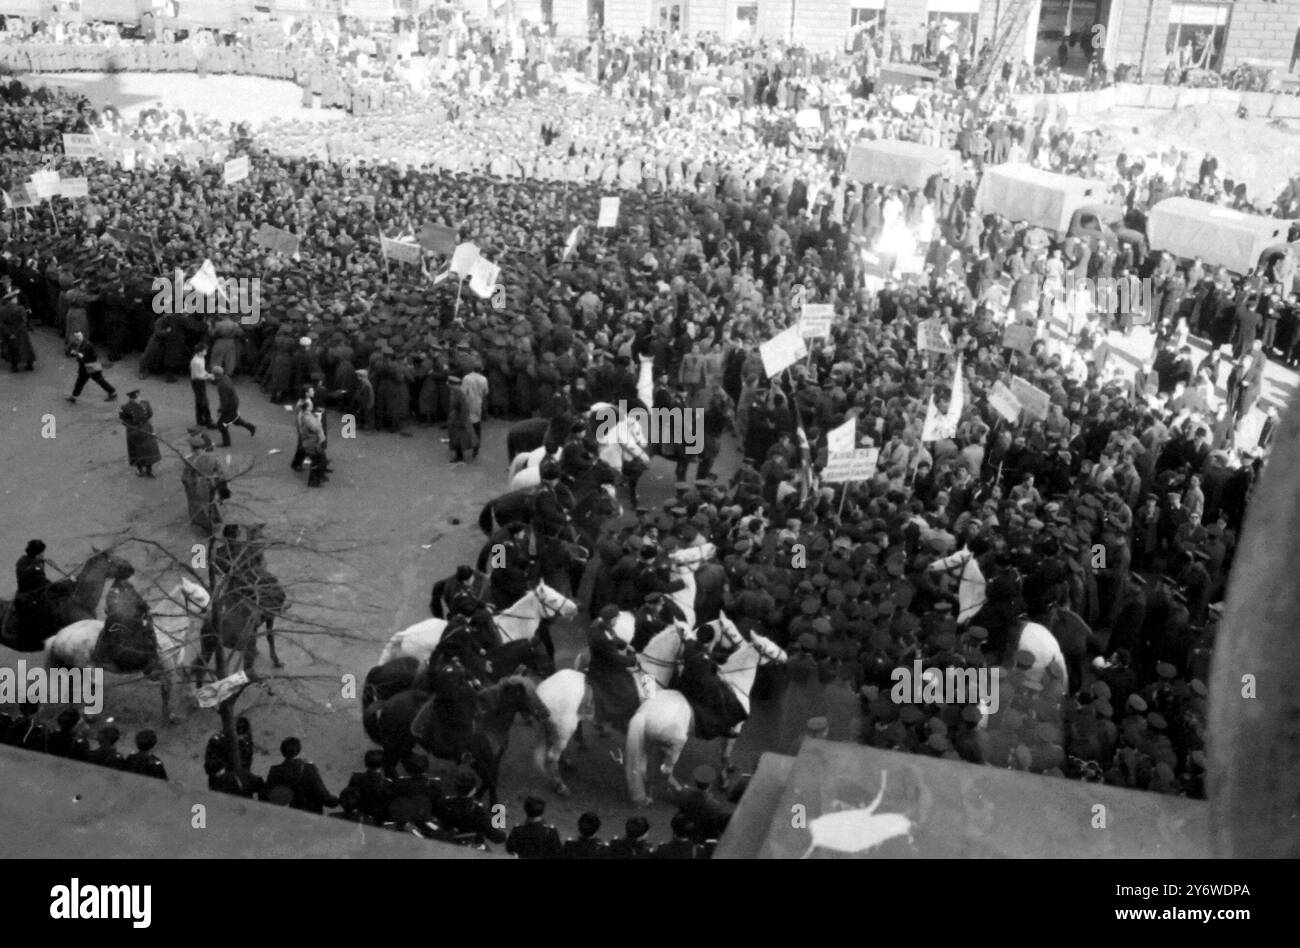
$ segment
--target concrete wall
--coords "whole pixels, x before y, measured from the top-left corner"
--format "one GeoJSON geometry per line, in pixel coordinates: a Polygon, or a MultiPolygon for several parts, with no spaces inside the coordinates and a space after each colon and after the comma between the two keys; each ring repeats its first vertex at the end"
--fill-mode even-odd
{"type": "Polygon", "coordinates": [[[373,827],[365,828],[331,818],[214,793],[188,790],[173,782],[160,781],[0,745],[0,771],[4,776],[4,792],[0,794],[0,858],[40,857],[62,859],[235,858],[491,858],[490,854],[429,841],[373,827]],[[194,806],[204,807],[205,828],[194,827],[194,806]]]}
{"type": "Polygon", "coordinates": [[[734,19],[734,0],[690,0],[688,7],[688,27],[690,33],[715,33],[722,37],[727,37],[728,18],[734,19]]]}
{"type": "Polygon", "coordinates": [[[756,31],[758,37],[785,42],[789,42],[791,37],[791,9],[793,0],[759,0],[758,14],[756,31]]]}
{"type": "Polygon", "coordinates": [[[557,36],[585,36],[587,31],[587,0],[553,0],[552,15],[557,36]]]}
{"type": "Polygon", "coordinates": [[[644,28],[651,24],[651,0],[606,0],[604,17],[605,27],[617,35],[639,36],[644,28]]]}
{"type": "Polygon", "coordinates": [[[813,51],[835,53],[843,50],[850,17],[849,9],[844,0],[796,0],[795,39],[813,51]]]}

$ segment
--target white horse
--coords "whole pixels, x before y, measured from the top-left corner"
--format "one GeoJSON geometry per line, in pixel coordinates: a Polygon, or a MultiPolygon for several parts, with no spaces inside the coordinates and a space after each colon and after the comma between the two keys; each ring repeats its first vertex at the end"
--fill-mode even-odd
{"type": "Polygon", "coordinates": [[[1033,656],[1033,663],[1026,671],[1026,678],[1043,684],[1047,684],[1047,679],[1058,681],[1065,692],[1069,693],[1068,671],[1064,655],[1059,642],[1047,627],[1035,622],[1026,622],[1021,631],[1017,645],[1017,650],[1026,652],[1033,656]]]}
{"type": "Polygon", "coordinates": [[[685,587],[670,594],[671,599],[684,615],[687,625],[693,629],[697,624],[695,605],[697,594],[695,572],[705,563],[713,560],[716,555],[716,545],[707,542],[673,551],[668,557],[673,566],[673,575],[685,583],[685,587]]]}
{"type": "MultiPolygon", "coordinates": [[[[561,775],[562,756],[582,721],[593,718],[591,690],[584,672],[574,669],[562,669],[544,680],[537,688],[537,695],[550,712],[534,751],[534,761],[538,770],[561,796],[567,796],[569,791],[561,775]]],[[[685,644],[694,636],[691,630],[680,623],[672,623],[653,637],[638,657],[638,669],[633,673],[643,703],[672,681],[685,644]]]]}
{"type": "MultiPolygon", "coordinates": [[[[181,581],[161,598],[148,603],[158,654],[157,661],[143,672],[146,677],[159,683],[164,720],[174,724],[177,719],[170,711],[171,678],[183,679],[188,670],[187,651],[196,641],[205,614],[210,604],[210,595],[204,586],[187,575],[183,575],[181,581]]],[[[105,672],[121,674],[136,674],[132,672],[122,672],[113,666],[98,665],[93,661],[95,650],[104,627],[103,620],[91,619],[76,622],[64,627],[45,644],[45,669],[102,667],[105,672]]]]}
{"type": "MultiPolygon", "coordinates": [[[[682,789],[672,772],[692,732],[694,713],[687,699],[677,690],[664,689],[642,704],[629,724],[625,757],[625,769],[630,794],[634,803],[645,807],[651,802],[645,783],[649,749],[651,745],[663,748],[665,755],[660,771],[674,790],[682,789]]],[[[724,614],[713,624],[721,640],[735,649],[718,671],[720,677],[733,691],[747,714],[750,709],[749,695],[759,666],[770,663],[784,663],[787,659],[786,653],[771,641],[754,632],[747,641],[730,619],[724,614]]],[[[724,772],[730,770],[730,753],[741,730],[739,725],[724,741],[722,760],[724,772]]]]}
{"type": "Polygon", "coordinates": [[[510,485],[510,491],[537,487],[540,483],[540,472],[542,462],[547,459],[558,460],[560,456],[559,450],[549,454],[544,446],[529,452],[524,452],[518,455],[511,461],[509,469],[510,485]]]}
{"type": "MultiPolygon", "coordinates": [[[[493,622],[503,644],[522,639],[531,639],[536,633],[542,621],[551,618],[571,618],[577,614],[577,604],[546,584],[538,583],[531,591],[504,611],[493,613],[493,622]]],[[[390,639],[380,656],[377,665],[383,665],[394,659],[406,656],[416,657],[422,666],[426,664],[444,634],[448,624],[446,620],[431,617],[396,633],[390,639]]]]}

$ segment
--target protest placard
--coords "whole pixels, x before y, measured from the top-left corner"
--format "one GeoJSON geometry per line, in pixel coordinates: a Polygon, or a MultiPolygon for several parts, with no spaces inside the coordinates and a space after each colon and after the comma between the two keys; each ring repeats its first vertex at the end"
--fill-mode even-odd
{"type": "Polygon", "coordinates": [[[856,416],[850,418],[842,425],[829,431],[827,435],[827,443],[828,455],[842,454],[856,450],[857,422],[856,416]]]}
{"type": "Polygon", "coordinates": [[[483,257],[478,256],[470,269],[470,289],[481,298],[487,299],[491,297],[499,281],[500,267],[483,257]]]}
{"type": "Polygon", "coordinates": [[[801,313],[800,328],[802,337],[806,339],[817,338],[825,338],[829,336],[834,319],[834,311],[833,304],[825,303],[818,304],[804,303],[801,313]]]}
{"type": "Polygon", "coordinates": [[[16,187],[12,193],[7,191],[3,193],[6,210],[15,210],[29,208],[37,206],[38,202],[33,200],[25,187],[16,187]]]}
{"type": "Polygon", "coordinates": [[[256,243],[270,251],[277,252],[290,256],[298,252],[301,240],[295,235],[283,229],[264,223],[255,234],[256,243]]]}
{"type": "Polygon", "coordinates": [[[449,267],[450,271],[455,273],[462,278],[469,275],[475,262],[479,257],[479,248],[471,242],[465,242],[455,247],[449,267]]]}
{"type": "Polygon", "coordinates": [[[807,355],[807,348],[797,326],[784,330],[760,346],[760,355],[767,377],[771,378],[802,359],[807,355]]]}
{"type": "Polygon", "coordinates": [[[820,478],[823,483],[847,483],[868,480],[875,477],[880,449],[868,448],[841,453],[830,454],[826,465],[821,472],[820,478]]]}
{"type": "Polygon", "coordinates": [[[191,286],[204,296],[208,296],[218,291],[220,287],[220,282],[212,263],[209,259],[205,259],[202,265],[188,281],[191,286]]]}
{"type": "Polygon", "coordinates": [[[1002,338],[1002,347],[1027,354],[1036,340],[1036,332],[1034,327],[1022,324],[1010,324],[1005,327],[1002,338]]]}
{"type": "Polygon", "coordinates": [[[139,250],[150,254],[154,254],[154,246],[152,238],[147,234],[123,229],[109,227],[106,232],[109,237],[125,248],[139,250]]]}
{"type": "Polygon", "coordinates": [[[61,196],[68,199],[87,198],[89,194],[88,179],[84,177],[60,179],[58,192],[61,196]]]}
{"type": "Polygon", "coordinates": [[[1023,379],[1012,376],[1010,390],[1021,406],[1025,417],[1034,420],[1043,420],[1047,419],[1050,402],[1050,397],[1044,392],[1023,379]]]}
{"type": "Polygon", "coordinates": [[[248,178],[250,171],[250,163],[248,155],[226,161],[223,167],[223,176],[224,184],[228,186],[248,178]]]}
{"type": "Polygon", "coordinates": [[[93,158],[99,155],[99,146],[92,134],[70,134],[66,133],[62,135],[64,155],[69,158],[93,158]]]}
{"type": "Polygon", "coordinates": [[[949,354],[953,352],[953,344],[949,332],[938,318],[921,321],[918,325],[918,350],[949,354]]]}
{"type": "Polygon", "coordinates": [[[824,127],[820,110],[815,108],[807,108],[797,111],[795,119],[796,128],[808,130],[809,129],[820,130],[824,127]]]}
{"type": "Polygon", "coordinates": [[[416,243],[403,240],[397,240],[381,236],[381,252],[385,258],[418,266],[421,261],[421,247],[416,243]]]}
{"type": "Polygon", "coordinates": [[[458,238],[457,228],[436,224],[425,224],[420,230],[416,238],[417,242],[427,251],[440,254],[449,254],[454,252],[458,238]]]}
{"type": "Polygon", "coordinates": [[[997,381],[988,395],[988,403],[991,408],[1010,423],[1015,423],[1018,419],[1022,409],[1022,405],[1012,392],[1001,381],[997,381]]]}
{"type": "Polygon", "coordinates": [[[603,228],[611,228],[617,225],[620,207],[620,197],[601,197],[597,226],[603,228]]]}
{"type": "Polygon", "coordinates": [[[40,171],[32,174],[30,180],[31,193],[38,199],[46,199],[56,196],[59,192],[59,175],[57,171],[40,171]]]}

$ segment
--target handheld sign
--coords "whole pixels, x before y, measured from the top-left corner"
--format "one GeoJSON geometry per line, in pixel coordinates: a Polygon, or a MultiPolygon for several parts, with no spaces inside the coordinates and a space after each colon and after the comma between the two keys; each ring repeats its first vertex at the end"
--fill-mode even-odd
{"type": "Polygon", "coordinates": [[[800,331],[803,338],[807,339],[828,337],[834,320],[834,309],[832,304],[826,303],[815,304],[805,303],[802,308],[800,323],[800,331]]]}
{"type": "Polygon", "coordinates": [[[947,329],[938,319],[929,319],[918,324],[918,350],[923,351],[930,351],[950,355],[953,351],[953,344],[947,329]]]}
{"type": "Polygon", "coordinates": [[[1027,354],[1036,340],[1036,332],[1034,327],[1022,324],[1013,324],[1005,327],[1002,338],[1002,347],[1027,354]]]}
{"type": "Polygon", "coordinates": [[[797,128],[802,129],[815,129],[819,130],[823,128],[823,123],[820,110],[815,108],[807,108],[801,110],[796,113],[795,123],[797,128]]]}
{"type": "Polygon", "coordinates": [[[620,206],[620,197],[601,197],[599,214],[597,226],[603,228],[611,228],[617,226],[620,206]]]}
{"type": "Polygon", "coordinates": [[[797,326],[783,331],[760,346],[760,355],[768,378],[773,377],[796,363],[807,355],[807,348],[797,326]]]}
{"type": "Polygon", "coordinates": [[[88,179],[84,177],[75,178],[60,179],[58,191],[61,196],[71,199],[80,198],[86,198],[89,196],[88,183],[88,179]]]}
{"type": "Polygon", "coordinates": [[[465,242],[455,247],[449,267],[450,272],[454,272],[461,278],[470,275],[473,265],[479,257],[479,250],[476,245],[471,242],[465,242]]]}
{"type": "Polygon", "coordinates": [[[57,171],[43,171],[33,173],[30,178],[29,193],[34,193],[35,197],[42,200],[56,196],[59,192],[59,176],[57,171]]]}
{"type": "Polygon", "coordinates": [[[300,239],[295,235],[283,229],[264,223],[254,236],[256,243],[270,251],[278,252],[291,256],[299,251],[300,239]]]}
{"type": "Polygon", "coordinates": [[[226,161],[223,167],[223,176],[224,184],[228,186],[248,178],[250,171],[250,163],[248,155],[226,161]]]}
{"type": "Polygon", "coordinates": [[[480,256],[475,261],[470,270],[470,289],[481,298],[487,299],[491,297],[498,282],[501,267],[480,256]]]}
{"type": "Polygon", "coordinates": [[[847,452],[828,455],[828,461],[820,475],[822,483],[845,483],[868,480],[875,476],[878,462],[879,450],[874,448],[854,450],[847,452]]]}
{"type": "Polygon", "coordinates": [[[989,406],[1002,417],[1013,424],[1017,421],[1022,410],[1022,405],[1013,393],[999,380],[993,387],[988,396],[989,406]]]}
{"type": "Polygon", "coordinates": [[[829,432],[827,436],[828,456],[850,452],[856,449],[857,417],[851,417],[845,423],[829,432]]]}
{"type": "Polygon", "coordinates": [[[424,249],[434,253],[443,254],[449,254],[454,252],[457,243],[458,233],[456,228],[435,224],[427,224],[422,227],[417,235],[416,240],[424,249]]]}
{"type": "Polygon", "coordinates": [[[381,252],[385,258],[419,266],[421,259],[421,249],[418,244],[404,241],[381,237],[381,252]]]}
{"type": "Polygon", "coordinates": [[[93,158],[99,155],[99,146],[94,136],[89,134],[66,134],[62,135],[64,155],[69,158],[93,158]]]}
{"type": "Polygon", "coordinates": [[[1018,377],[1012,376],[1010,390],[1022,407],[1025,417],[1034,420],[1043,420],[1047,419],[1050,402],[1050,398],[1047,393],[1018,377]]]}

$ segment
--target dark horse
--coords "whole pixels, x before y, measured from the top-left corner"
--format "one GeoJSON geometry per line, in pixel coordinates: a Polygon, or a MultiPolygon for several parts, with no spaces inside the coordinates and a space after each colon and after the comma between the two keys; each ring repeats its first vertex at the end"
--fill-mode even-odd
{"type": "Polygon", "coordinates": [[[509,676],[473,695],[465,706],[449,716],[439,713],[437,700],[427,692],[416,689],[401,692],[385,700],[375,701],[363,712],[363,726],[369,738],[383,748],[386,772],[391,772],[396,763],[417,744],[439,759],[457,762],[468,760],[481,781],[479,796],[487,792],[491,804],[496,805],[500,764],[508,745],[509,732],[517,714],[543,721],[549,719],[549,711],[536,695],[536,688],[530,680],[521,676],[509,676]]]}
{"type": "Polygon", "coordinates": [[[533,451],[544,446],[553,452],[563,445],[567,432],[563,417],[558,415],[554,418],[535,418],[522,421],[512,425],[507,434],[507,461],[513,461],[519,454],[533,451]]]}
{"type": "Polygon", "coordinates": [[[111,550],[95,551],[75,577],[52,582],[34,596],[44,597],[41,601],[27,606],[26,610],[16,610],[10,600],[0,600],[0,644],[19,652],[37,652],[45,648],[45,641],[63,628],[75,622],[95,618],[107,581],[129,575],[133,570],[129,563],[113,554],[111,550]]]}
{"type": "MultiPolygon", "coordinates": [[[[362,701],[363,710],[376,701],[383,701],[403,691],[414,689],[430,691],[424,663],[412,656],[403,656],[372,668],[367,674],[363,684],[362,701]]],[[[519,672],[521,667],[542,680],[555,672],[554,664],[541,640],[535,637],[506,643],[490,651],[487,656],[489,681],[495,682],[519,672]]]]}

